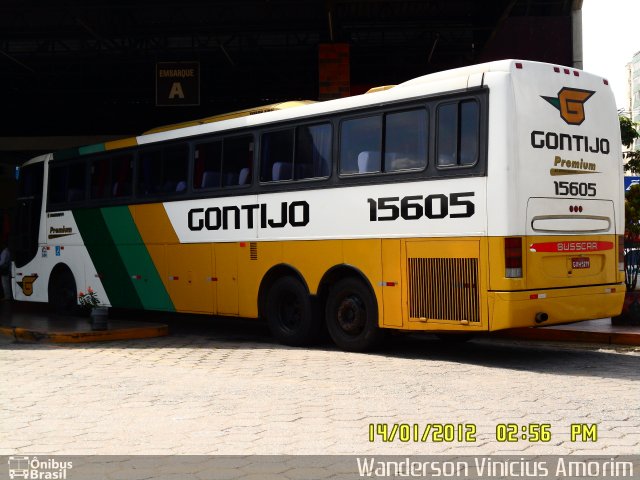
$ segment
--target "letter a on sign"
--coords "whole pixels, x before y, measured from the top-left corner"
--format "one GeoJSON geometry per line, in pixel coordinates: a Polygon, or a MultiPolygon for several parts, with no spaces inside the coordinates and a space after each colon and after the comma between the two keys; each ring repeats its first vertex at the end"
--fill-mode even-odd
{"type": "Polygon", "coordinates": [[[169,99],[179,98],[184,100],[185,96],[182,87],[181,83],[179,82],[174,82],[172,85],[171,90],[169,94],[169,99]]]}

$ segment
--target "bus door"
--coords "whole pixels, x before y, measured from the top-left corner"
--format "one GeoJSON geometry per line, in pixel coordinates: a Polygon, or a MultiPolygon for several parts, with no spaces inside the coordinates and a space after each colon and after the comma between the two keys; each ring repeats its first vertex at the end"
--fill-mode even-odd
{"type": "Polygon", "coordinates": [[[12,233],[12,246],[11,250],[13,259],[17,267],[21,267],[32,260],[38,254],[38,246],[42,201],[44,162],[39,162],[22,168],[20,172],[20,179],[19,189],[12,233]]]}

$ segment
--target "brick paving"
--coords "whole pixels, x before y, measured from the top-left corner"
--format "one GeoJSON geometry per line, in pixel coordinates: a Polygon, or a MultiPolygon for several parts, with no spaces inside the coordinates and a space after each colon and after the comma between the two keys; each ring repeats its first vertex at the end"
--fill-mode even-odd
{"type": "Polygon", "coordinates": [[[0,338],[0,404],[0,455],[28,454],[71,455],[106,454],[400,454],[404,455],[457,454],[635,454],[640,451],[640,351],[637,347],[583,346],[504,340],[475,340],[465,344],[448,344],[427,336],[394,337],[382,351],[371,354],[344,353],[327,344],[313,349],[295,349],[273,344],[263,326],[241,321],[176,328],[170,337],[80,345],[19,344],[6,337],[0,338]],[[476,424],[475,442],[369,441],[370,424],[418,424],[421,432],[427,424],[476,424]],[[496,424],[551,423],[551,442],[497,442],[496,424]],[[597,441],[571,442],[570,425],[576,423],[597,424],[597,441]]]}

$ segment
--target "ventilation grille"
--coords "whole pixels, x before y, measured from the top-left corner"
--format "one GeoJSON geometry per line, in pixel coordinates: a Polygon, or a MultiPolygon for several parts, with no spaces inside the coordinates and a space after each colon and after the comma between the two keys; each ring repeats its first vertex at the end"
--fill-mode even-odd
{"type": "Polygon", "coordinates": [[[409,287],[409,303],[410,317],[431,319],[479,322],[479,304],[477,282],[478,258],[408,258],[409,287]]]}
{"type": "Polygon", "coordinates": [[[250,259],[253,260],[257,260],[258,258],[258,250],[257,243],[255,242],[250,242],[250,259]]]}

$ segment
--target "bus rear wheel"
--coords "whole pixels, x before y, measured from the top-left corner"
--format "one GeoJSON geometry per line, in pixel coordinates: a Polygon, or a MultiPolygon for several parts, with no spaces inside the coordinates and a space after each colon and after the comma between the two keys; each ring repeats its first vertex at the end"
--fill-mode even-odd
{"type": "Polygon", "coordinates": [[[378,311],[375,297],[368,287],[360,280],[353,278],[346,278],[337,282],[330,290],[326,307],[326,323],[327,329],[334,343],[343,350],[360,352],[369,350],[379,345],[383,337],[383,333],[378,324],[378,311]]]}
{"type": "Polygon", "coordinates": [[[273,336],[281,343],[292,346],[300,346],[307,345],[317,340],[319,332],[319,322],[314,319],[310,295],[304,285],[297,279],[293,277],[282,277],[275,281],[268,292],[265,311],[268,325],[273,336]]]}

